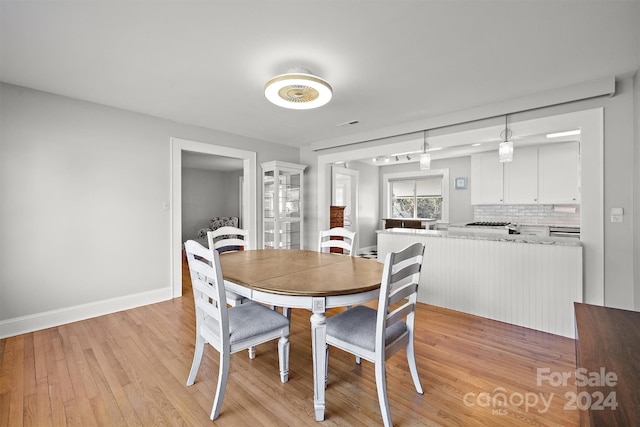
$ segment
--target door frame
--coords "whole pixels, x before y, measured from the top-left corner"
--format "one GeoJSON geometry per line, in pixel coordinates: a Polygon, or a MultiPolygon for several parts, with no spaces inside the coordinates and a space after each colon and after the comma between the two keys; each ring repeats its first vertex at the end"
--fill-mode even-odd
{"type": "Polygon", "coordinates": [[[183,246],[182,237],[182,152],[184,151],[235,158],[243,160],[243,176],[242,207],[243,227],[249,230],[249,247],[257,247],[257,190],[256,177],[257,157],[255,152],[190,140],[173,137],[170,140],[171,181],[170,186],[171,214],[170,219],[170,235],[171,285],[173,298],[182,296],[182,250],[183,246]]]}
{"type": "MultiPolygon", "coordinates": [[[[331,204],[336,205],[335,196],[336,174],[349,175],[350,177],[350,198],[349,202],[351,210],[351,222],[350,229],[355,232],[359,232],[359,171],[354,169],[350,169],[345,166],[343,167],[336,165],[332,165],[331,182],[331,204]]],[[[355,253],[358,253],[358,249],[357,236],[354,248],[355,253]]]]}

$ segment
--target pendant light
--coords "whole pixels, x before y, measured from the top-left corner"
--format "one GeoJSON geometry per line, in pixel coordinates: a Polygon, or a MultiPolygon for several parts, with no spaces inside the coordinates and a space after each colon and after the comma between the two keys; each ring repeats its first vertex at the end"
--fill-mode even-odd
{"type": "Polygon", "coordinates": [[[507,115],[505,115],[505,129],[500,133],[501,138],[504,138],[504,141],[499,144],[499,162],[511,162],[513,159],[513,142],[509,141],[509,138],[512,136],[510,131],[507,126],[507,115]]]}
{"type": "Polygon", "coordinates": [[[423,140],[422,154],[421,152],[419,159],[420,166],[420,170],[429,170],[431,167],[431,156],[427,151],[428,147],[427,140],[427,132],[425,129],[424,133],[423,140]]]}

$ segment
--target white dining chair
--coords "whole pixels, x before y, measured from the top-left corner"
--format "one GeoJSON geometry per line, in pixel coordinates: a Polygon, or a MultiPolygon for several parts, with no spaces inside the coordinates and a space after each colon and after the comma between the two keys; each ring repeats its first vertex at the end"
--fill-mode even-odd
{"type": "Polygon", "coordinates": [[[248,235],[248,230],[238,228],[231,226],[224,226],[215,230],[207,232],[208,243],[210,248],[212,247],[221,253],[230,251],[245,250],[249,250],[248,235]]]}
{"type": "MultiPolygon", "coordinates": [[[[318,249],[319,252],[330,252],[330,248],[339,248],[348,251],[348,255],[355,256],[355,252],[354,250],[356,233],[343,227],[335,227],[328,230],[320,231],[318,249]],[[342,239],[331,239],[331,237],[339,237],[342,239]]],[[[292,309],[288,307],[283,307],[282,310],[283,314],[291,321],[292,309]]]]}
{"type": "Polygon", "coordinates": [[[186,385],[193,386],[202,358],[205,344],[209,344],[219,352],[220,358],[218,381],[210,419],[215,420],[219,416],[225,392],[229,372],[230,354],[279,338],[278,347],[280,375],[281,382],[286,383],[288,379],[289,365],[289,321],[281,314],[257,303],[252,302],[229,308],[225,302],[225,287],[220,265],[218,252],[213,249],[206,248],[191,239],[185,243],[185,247],[193,289],[196,317],[196,339],[193,362],[186,385]]]}
{"type": "MultiPolygon", "coordinates": [[[[241,229],[236,227],[228,226],[224,226],[215,230],[207,232],[207,236],[209,248],[215,249],[220,253],[250,249],[248,239],[248,230],[241,229]]],[[[244,297],[230,291],[226,291],[227,303],[232,306],[236,306],[243,303],[245,299],[244,297]]]]}
{"type": "Polygon", "coordinates": [[[318,250],[320,252],[330,252],[330,248],[339,248],[344,251],[346,250],[350,256],[355,256],[355,249],[354,251],[356,234],[357,233],[342,227],[335,227],[328,230],[320,231],[318,250]],[[332,237],[336,237],[341,239],[332,239],[332,237]]]}
{"type": "Polygon", "coordinates": [[[410,372],[417,392],[423,394],[422,386],[418,375],[414,350],[414,321],[418,287],[424,251],[424,244],[416,243],[396,253],[388,253],[385,259],[377,310],[364,306],[356,306],[326,320],[327,344],[354,354],[358,363],[361,357],[374,363],[377,391],[382,418],[385,426],[392,426],[386,386],[386,360],[401,349],[405,347],[410,372]],[[391,305],[395,308],[390,312],[391,305]],[[396,303],[401,303],[397,308],[396,303]]]}

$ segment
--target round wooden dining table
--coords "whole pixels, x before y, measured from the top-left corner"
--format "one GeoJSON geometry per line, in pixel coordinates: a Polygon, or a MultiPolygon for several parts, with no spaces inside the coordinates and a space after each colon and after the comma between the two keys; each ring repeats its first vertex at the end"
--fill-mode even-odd
{"type": "Polygon", "coordinates": [[[325,408],[326,352],[326,324],[325,311],[330,308],[348,306],[364,303],[378,298],[381,281],[383,265],[375,260],[305,250],[283,249],[264,249],[222,253],[220,259],[225,285],[228,290],[254,301],[274,306],[305,309],[313,312],[310,318],[313,358],[314,388],[314,407],[316,421],[323,421],[325,408]]]}

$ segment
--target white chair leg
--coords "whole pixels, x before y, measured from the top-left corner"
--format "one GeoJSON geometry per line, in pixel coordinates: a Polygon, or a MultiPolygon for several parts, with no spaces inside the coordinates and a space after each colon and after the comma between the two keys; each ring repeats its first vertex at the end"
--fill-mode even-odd
{"type": "Polygon", "coordinates": [[[414,350],[413,341],[412,339],[409,339],[406,346],[406,351],[408,363],[411,374],[417,393],[423,394],[423,390],[418,373],[414,350]]]}
{"type": "Polygon", "coordinates": [[[292,311],[292,309],[288,307],[283,307],[283,315],[290,321],[291,321],[292,311]]]}
{"type": "Polygon", "coordinates": [[[278,344],[279,362],[280,374],[282,383],[288,382],[289,368],[289,360],[290,344],[288,336],[283,335],[279,340],[278,344]]]}
{"type": "Polygon", "coordinates": [[[361,364],[361,357],[359,356],[355,356],[356,363],[359,365],[361,364]]]}
{"type": "MultiPolygon", "coordinates": [[[[231,307],[235,307],[242,304],[244,301],[246,299],[238,295],[232,294],[237,298],[231,298],[231,295],[227,294],[227,302],[231,307]]],[[[254,359],[255,357],[255,349],[254,347],[250,347],[249,349],[248,347],[248,354],[250,359],[254,359]]]]}
{"type": "Polygon", "coordinates": [[[221,408],[226,388],[228,378],[230,361],[229,349],[220,353],[220,359],[219,374],[213,406],[210,418],[212,421],[218,418],[221,408]]]}
{"type": "Polygon", "coordinates": [[[329,346],[327,343],[326,347],[325,362],[325,389],[326,389],[328,382],[328,377],[329,351],[329,346]]]}
{"type": "Polygon", "coordinates": [[[186,386],[190,386],[193,385],[201,362],[205,344],[204,338],[200,336],[196,337],[196,342],[194,352],[194,356],[191,369],[188,378],[186,386]]]}
{"type": "Polygon", "coordinates": [[[385,363],[384,361],[380,363],[378,362],[375,363],[375,369],[376,385],[378,394],[379,404],[383,421],[385,427],[392,427],[391,415],[390,412],[387,395],[386,380],[385,363]]]}

